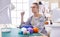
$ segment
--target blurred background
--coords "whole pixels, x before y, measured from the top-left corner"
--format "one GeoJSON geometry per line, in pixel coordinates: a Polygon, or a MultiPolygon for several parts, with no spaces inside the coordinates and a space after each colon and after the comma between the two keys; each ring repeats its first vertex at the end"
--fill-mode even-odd
{"type": "MultiPolygon", "coordinates": [[[[33,2],[37,2],[41,1],[45,7],[48,11],[56,9],[59,9],[60,7],[60,0],[11,0],[11,2],[15,7],[15,9],[11,11],[11,13],[12,25],[17,26],[19,26],[21,21],[20,19],[21,19],[20,13],[23,11],[25,11],[24,21],[28,21],[26,20],[32,15],[31,12],[30,6],[33,2]]],[[[47,14],[47,16],[48,16],[48,15],[47,14]]]]}
{"type": "MultiPolygon", "coordinates": [[[[59,9],[60,7],[60,0],[11,0],[12,5],[13,3],[13,8],[15,9],[11,10],[11,15],[10,13],[11,17],[11,22],[13,23],[9,24],[11,27],[18,27],[21,23],[21,19],[20,21],[21,17],[20,13],[23,11],[25,12],[24,19],[24,21],[28,21],[26,20],[32,15],[31,10],[31,8],[30,7],[33,2],[37,2],[41,1],[43,4],[43,5],[47,11],[45,12],[47,12],[51,15],[52,15],[52,12],[50,11],[57,9],[59,9]]],[[[48,16],[47,13],[46,16],[48,16]]],[[[51,16],[51,17],[52,17],[53,16],[51,16]]],[[[8,25],[8,24],[7,23],[7,25],[8,25]]]]}

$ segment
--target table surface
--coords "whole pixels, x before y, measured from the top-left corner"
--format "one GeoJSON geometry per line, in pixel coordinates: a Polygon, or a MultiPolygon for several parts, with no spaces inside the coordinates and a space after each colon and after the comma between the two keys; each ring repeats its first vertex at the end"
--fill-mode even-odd
{"type": "Polygon", "coordinates": [[[20,29],[18,28],[11,28],[11,32],[2,32],[2,37],[23,37],[34,36],[42,36],[42,34],[40,33],[34,33],[30,35],[25,35],[19,34],[20,29]]]}

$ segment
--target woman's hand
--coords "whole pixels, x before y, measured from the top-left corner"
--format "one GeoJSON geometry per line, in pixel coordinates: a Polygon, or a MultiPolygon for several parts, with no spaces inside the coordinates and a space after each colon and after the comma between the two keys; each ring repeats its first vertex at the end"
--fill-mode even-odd
{"type": "Polygon", "coordinates": [[[45,21],[44,24],[47,25],[50,23],[47,21],[45,21]]]}
{"type": "Polygon", "coordinates": [[[25,13],[26,12],[21,12],[21,17],[23,17],[25,13]]]}

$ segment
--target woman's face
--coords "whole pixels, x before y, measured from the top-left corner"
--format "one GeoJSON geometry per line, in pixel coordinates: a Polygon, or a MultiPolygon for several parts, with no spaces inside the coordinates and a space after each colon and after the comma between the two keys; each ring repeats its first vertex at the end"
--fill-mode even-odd
{"type": "Polygon", "coordinates": [[[33,4],[32,3],[31,9],[32,7],[32,12],[35,13],[39,11],[39,7],[37,5],[33,4]]]}

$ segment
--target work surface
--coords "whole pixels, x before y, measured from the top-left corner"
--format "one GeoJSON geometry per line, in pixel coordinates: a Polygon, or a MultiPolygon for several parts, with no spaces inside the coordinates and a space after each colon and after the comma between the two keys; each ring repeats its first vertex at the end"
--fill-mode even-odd
{"type": "Polygon", "coordinates": [[[24,37],[33,36],[31,37],[36,36],[41,36],[43,35],[39,33],[35,33],[30,35],[25,35],[19,34],[20,29],[18,28],[13,28],[12,27],[11,32],[2,32],[2,37],[24,37]]]}

